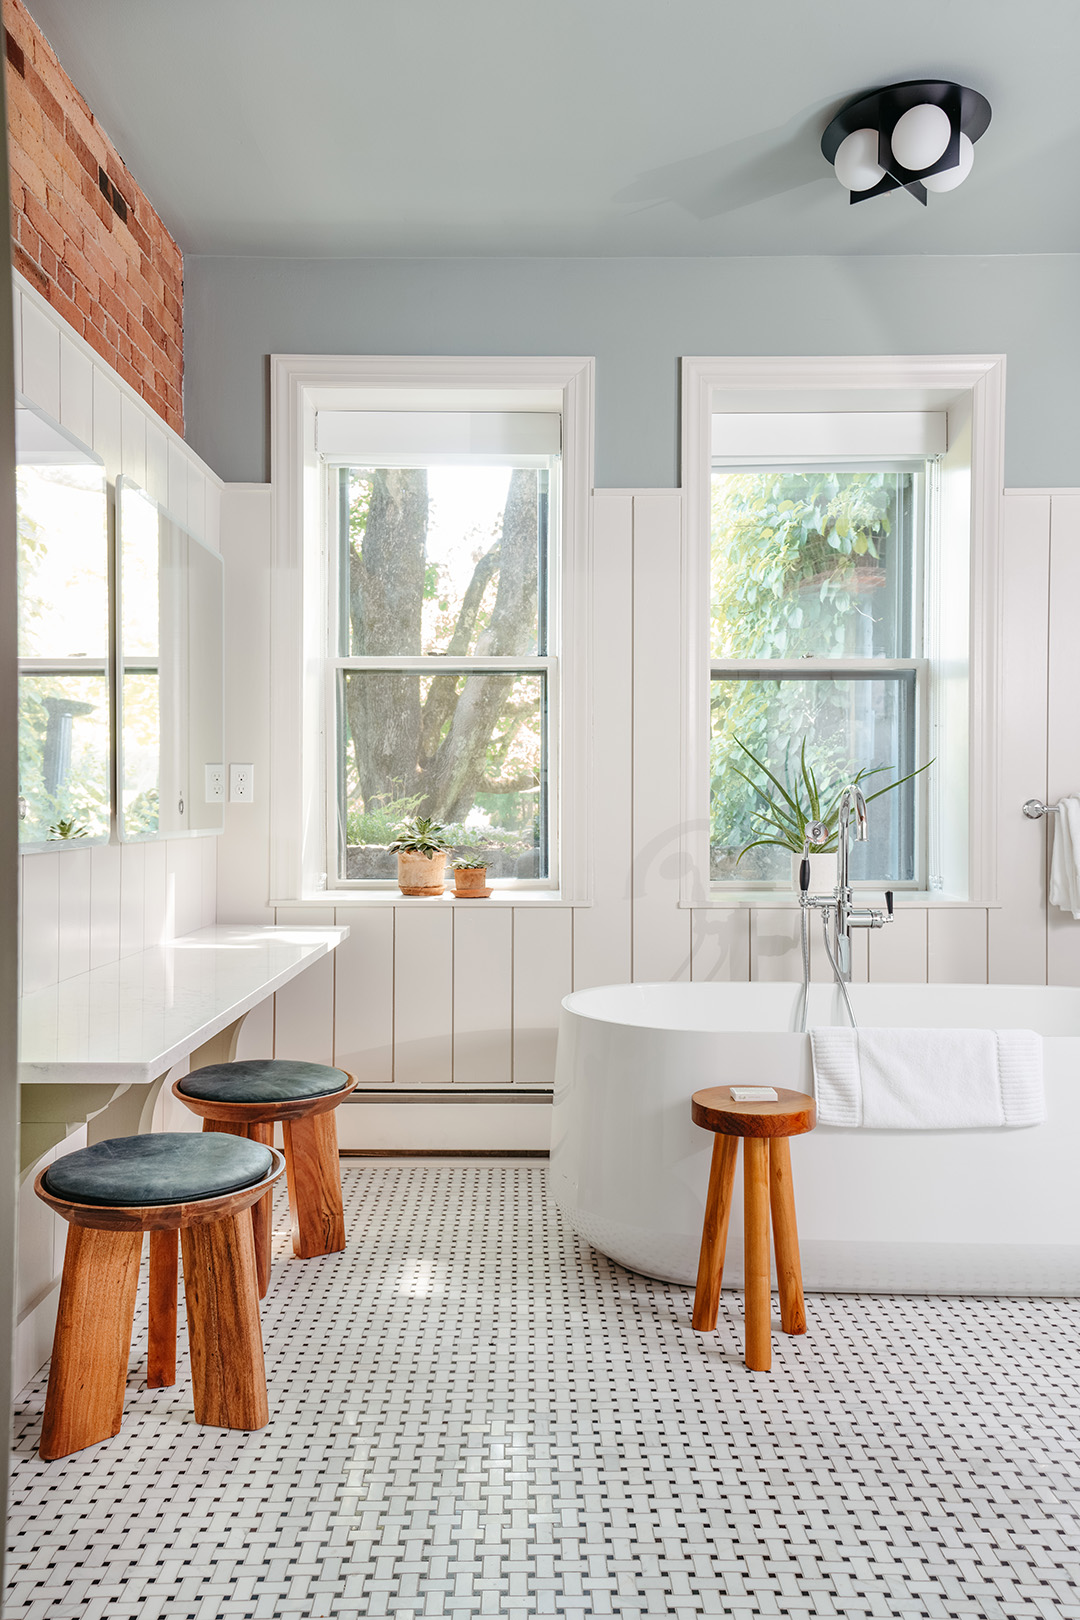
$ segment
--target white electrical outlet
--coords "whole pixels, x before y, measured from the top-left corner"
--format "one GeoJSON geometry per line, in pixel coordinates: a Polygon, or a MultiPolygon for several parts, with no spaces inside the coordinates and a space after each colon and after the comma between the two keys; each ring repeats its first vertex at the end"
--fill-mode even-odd
{"type": "Polygon", "coordinates": [[[250,803],[254,800],[253,779],[253,767],[249,764],[231,763],[229,769],[229,802],[240,803],[250,803]]]}
{"type": "Polygon", "coordinates": [[[209,804],[226,802],[225,770],[223,764],[218,764],[206,764],[205,769],[205,802],[209,804]]]}

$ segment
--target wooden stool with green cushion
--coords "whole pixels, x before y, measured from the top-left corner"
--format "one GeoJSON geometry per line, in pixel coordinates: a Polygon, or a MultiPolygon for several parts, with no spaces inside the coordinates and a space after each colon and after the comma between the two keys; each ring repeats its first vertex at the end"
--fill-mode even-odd
{"type": "Polygon", "coordinates": [[[37,1176],[35,1192],[69,1223],[40,1449],[46,1461],[62,1457],[117,1434],[121,1427],[143,1233],[149,1230],[151,1280],[148,1385],[157,1388],[175,1383],[177,1236],[182,1248],[196,1422],[212,1426],[254,1431],[268,1423],[268,1411],[250,1208],[265,1196],[284,1169],[281,1154],[259,1143],[181,1133],[160,1133],[107,1140],[61,1157],[37,1176]]]}
{"type": "MultiPolygon", "coordinates": [[[[173,1094],[187,1107],[203,1118],[203,1131],[228,1133],[271,1145],[275,1123],[282,1123],[294,1253],[301,1258],[311,1258],[344,1250],[345,1234],[335,1115],[336,1106],[358,1085],[353,1075],[337,1068],[291,1059],[256,1059],[203,1067],[173,1084],[173,1094]]],[[[252,1210],[260,1297],[266,1294],[270,1274],[272,1210],[272,1194],[252,1210]]]]}

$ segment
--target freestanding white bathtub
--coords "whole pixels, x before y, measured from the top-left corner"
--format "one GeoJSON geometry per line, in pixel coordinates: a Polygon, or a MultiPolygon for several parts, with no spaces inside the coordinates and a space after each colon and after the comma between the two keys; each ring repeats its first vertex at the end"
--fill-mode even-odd
{"type": "MultiPolygon", "coordinates": [[[[1027,1129],[891,1132],[820,1127],[791,1143],[805,1286],[815,1291],[916,1292],[1080,1295],[1080,989],[992,985],[854,985],[850,997],[863,1026],[1031,1028],[1043,1035],[1048,1121],[1027,1129]]],[[[694,1282],[713,1137],[689,1118],[692,1092],[719,1083],[762,1083],[812,1091],[809,1037],[795,1032],[797,983],[619,985],[578,991],[562,1001],[552,1126],[551,1177],[555,1201],[576,1232],[616,1262],[652,1277],[680,1283],[694,1282]]],[[[834,986],[812,986],[809,1026],[846,1023],[834,986]]],[[[741,1197],[736,1186],[724,1282],[742,1282],[741,1197]]]]}

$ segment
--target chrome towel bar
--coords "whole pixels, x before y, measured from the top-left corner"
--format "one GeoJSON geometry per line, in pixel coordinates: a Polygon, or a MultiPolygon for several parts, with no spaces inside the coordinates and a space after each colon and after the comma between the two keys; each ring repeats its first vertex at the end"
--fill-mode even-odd
{"type": "Polygon", "coordinates": [[[1025,802],[1022,807],[1023,814],[1030,819],[1039,819],[1049,814],[1057,813],[1060,808],[1059,804],[1048,805],[1035,797],[1025,802]]]}

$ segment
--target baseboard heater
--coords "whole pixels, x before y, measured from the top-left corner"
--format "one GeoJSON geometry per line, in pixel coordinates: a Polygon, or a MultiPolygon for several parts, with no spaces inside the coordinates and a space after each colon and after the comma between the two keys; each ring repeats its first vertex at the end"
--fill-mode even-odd
{"type": "Polygon", "coordinates": [[[403,1089],[397,1090],[356,1090],[341,1105],[347,1107],[377,1104],[494,1104],[552,1104],[553,1094],[550,1090],[515,1088],[472,1090],[453,1088],[403,1089]]]}

